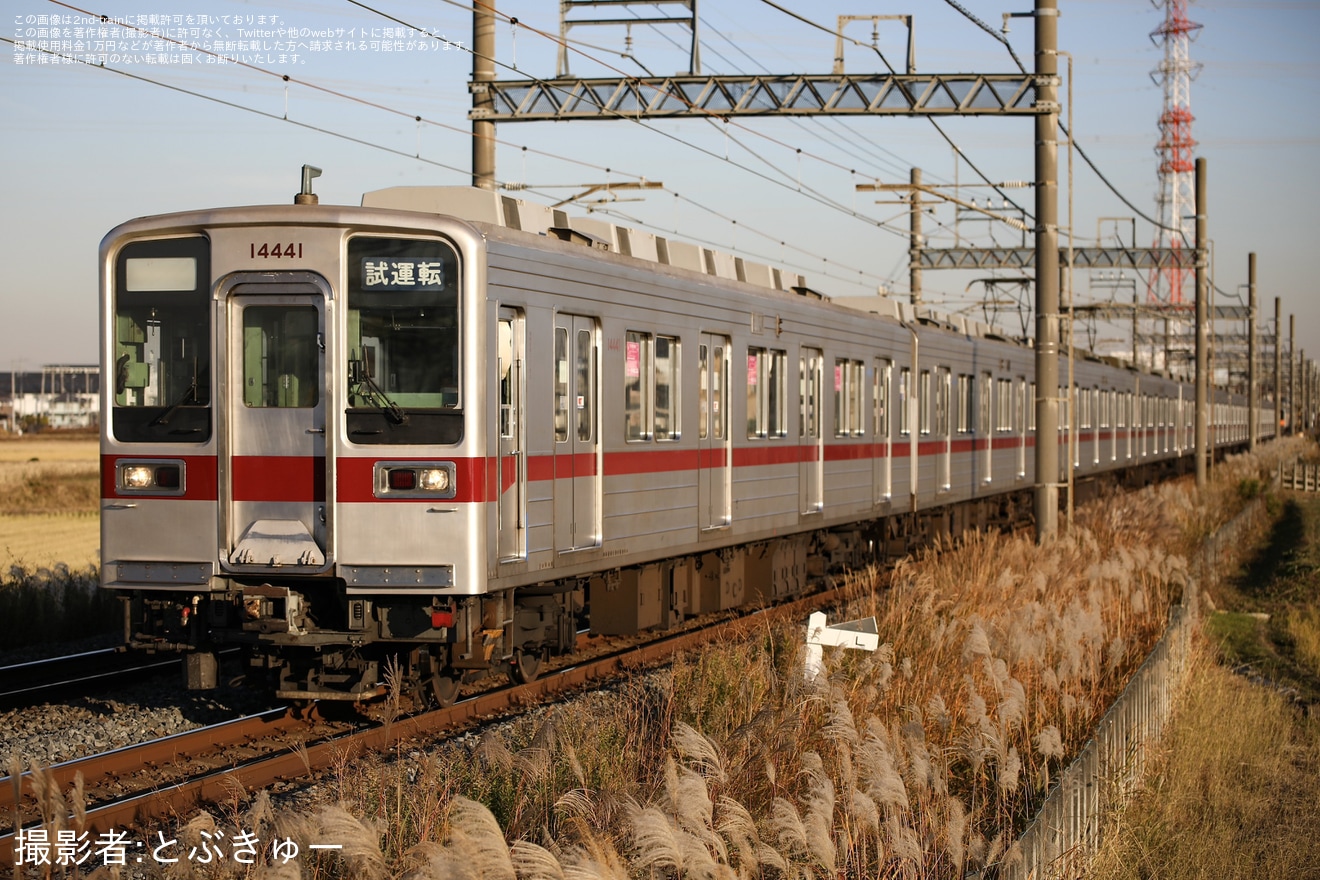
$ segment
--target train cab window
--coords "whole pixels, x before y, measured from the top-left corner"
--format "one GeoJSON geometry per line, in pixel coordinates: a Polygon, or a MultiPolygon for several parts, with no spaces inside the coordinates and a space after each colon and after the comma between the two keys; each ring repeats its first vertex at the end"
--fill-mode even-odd
{"type": "Polygon", "coordinates": [[[786,402],[787,380],[787,356],[786,351],[749,347],[747,359],[747,435],[749,439],[780,438],[787,436],[787,415],[786,402]]]}
{"type": "Polygon", "coordinates": [[[117,256],[111,285],[113,385],[112,431],[117,440],[128,442],[203,442],[211,436],[211,329],[209,243],[204,237],[133,242],[123,247],[117,256]]]}
{"type": "Polygon", "coordinates": [[[350,439],[359,443],[403,444],[418,443],[456,443],[462,438],[459,293],[460,283],[457,254],[452,246],[441,240],[355,236],[347,242],[347,281],[347,426],[350,439]]]}

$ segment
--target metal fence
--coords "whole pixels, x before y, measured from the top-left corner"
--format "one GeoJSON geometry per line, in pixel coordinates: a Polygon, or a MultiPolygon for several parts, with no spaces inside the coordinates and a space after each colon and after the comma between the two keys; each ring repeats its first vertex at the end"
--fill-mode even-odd
{"type": "Polygon", "coordinates": [[[1220,571],[1230,570],[1244,543],[1241,538],[1265,513],[1262,497],[1256,499],[1203,543],[1181,603],[1173,609],[1167,629],[1120,696],[1102,718],[1093,737],[1061,776],[1040,810],[999,869],[1002,880],[1039,880],[1082,876],[1099,846],[1108,812],[1123,803],[1142,776],[1149,747],[1159,740],[1177,695],[1186,679],[1192,636],[1198,621],[1198,583],[1216,583],[1220,571]]]}

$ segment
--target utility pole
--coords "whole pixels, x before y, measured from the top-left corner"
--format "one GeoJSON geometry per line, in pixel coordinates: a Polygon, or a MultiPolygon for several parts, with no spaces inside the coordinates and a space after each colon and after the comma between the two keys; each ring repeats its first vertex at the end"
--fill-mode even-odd
{"type": "Polygon", "coordinates": [[[1057,0],[1036,0],[1034,8],[1035,22],[1035,74],[1038,106],[1045,111],[1035,118],[1035,211],[1037,224],[1035,239],[1036,278],[1036,421],[1034,509],[1038,544],[1057,534],[1060,471],[1059,466],[1058,408],[1059,400],[1059,315],[1058,184],[1058,60],[1057,51],[1058,15],[1057,0]]]}
{"type": "Polygon", "coordinates": [[[1204,490],[1207,482],[1208,417],[1207,406],[1209,379],[1207,365],[1207,308],[1208,290],[1206,216],[1206,159],[1198,158],[1195,163],[1195,206],[1196,288],[1195,311],[1196,336],[1195,345],[1195,482],[1198,490],[1204,490]]]}
{"type": "Polygon", "coordinates": [[[1260,405],[1257,376],[1257,298],[1256,275],[1256,252],[1251,252],[1248,256],[1248,379],[1248,391],[1249,451],[1255,451],[1258,443],[1260,405]]]}
{"type": "Polygon", "coordinates": [[[910,172],[910,302],[915,307],[920,304],[922,297],[922,275],[920,253],[923,244],[921,189],[922,175],[921,169],[913,167],[910,172]]]}
{"type": "Polygon", "coordinates": [[[1274,338],[1275,354],[1274,377],[1274,435],[1276,439],[1282,437],[1283,416],[1282,375],[1282,340],[1281,301],[1279,297],[1275,297],[1274,322],[1275,331],[1274,338]]]}
{"type": "Polygon", "coordinates": [[[495,190],[495,162],[496,156],[495,123],[489,120],[489,115],[494,109],[494,95],[489,86],[495,79],[495,19],[494,0],[473,0],[473,68],[471,88],[473,97],[472,124],[472,186],[486,189],[495,190]]]}
{"type": "Polygon", "coordinates": [[[1295,332],[1295,314],[1289,314],[1289,323],[1288,367],[1289,405],[1288,414],[1290,433],[1295,435],[1297,431],[1297,415],[1298,409],[1297,400],[1295,332]]]}

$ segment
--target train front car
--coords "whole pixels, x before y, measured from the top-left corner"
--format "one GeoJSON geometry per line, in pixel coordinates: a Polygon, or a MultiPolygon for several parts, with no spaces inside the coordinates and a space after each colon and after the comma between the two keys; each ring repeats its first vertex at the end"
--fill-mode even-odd
{"type": "MultiPolygon", "coordinates": [[[[126,638],[132,648],[185,653],[188,687],[216,686],[218,652],[227,646],[241,647],[249,676],[267,674],[282,699],[364,699],[380,694],[389,664],[397,658],[402,684],[432,702],[450,702],[463,676],[500,668],[525,677],[535,666],[532,648],[524,658],[513,650],[513,614],[504,595],[486,595],[487,531],[494,519],[486,466],[495,407],[487,407],[486,342],[482,238],[468,225],[452,219],[347,207],[301,205],[219,210],[135,220],[112,231],[102,243],[103,373],[107,377],[102,416],[102,584],[125,598],[126,638]]],[[[544,647],[545,633],[521,632],[520,645],[544,647]]]]}

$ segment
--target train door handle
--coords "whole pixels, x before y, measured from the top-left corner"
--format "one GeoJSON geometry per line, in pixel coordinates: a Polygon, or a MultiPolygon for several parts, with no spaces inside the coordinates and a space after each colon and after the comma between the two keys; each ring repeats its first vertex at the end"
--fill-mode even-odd
{"type": "Polygon", "coordinates": [[[324,426],[319,428],[312,428],[306,429],[305,433],[310,434],[325,434],[325,430],[324,426]]]}

